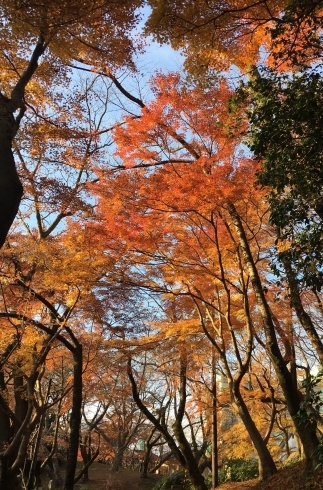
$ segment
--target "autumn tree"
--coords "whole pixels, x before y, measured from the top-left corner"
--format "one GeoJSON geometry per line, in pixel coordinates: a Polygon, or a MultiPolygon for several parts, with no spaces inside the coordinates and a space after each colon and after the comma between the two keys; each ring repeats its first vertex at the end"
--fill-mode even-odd
{"type": "Polygon", "coordinates": [[[138,19],[136,10],[142,2],[131,1],[116,5],[106,1],[84,2],[47,2],[36,5],[32,2],[8,2],[0,8],[3,28],[1,39],[2,52],[1,59],[3,74],[1,90],[1,188],[1,229],[0,244],[3,245],[6,235],[17,212],[22,194],[22,187],[16,170],[12,147],[13,141],[27,108],[38,111],[44,102],[42,98],[45,92],[49,98],[46,102],[51,103],[51,92],[55,93],[55,84],[60,83],[67,84],[67,73],[71,71],[71,65],[85,66],[89,70],[93,68],[104,72],[124,65],[131,66],[131,57],[135,48],[129,34],[138,19]]]}
{"type": "MultiPolygon", "coordinates": [[[[321,6],[296,2],[287,6],[264,1],[205,8],[206,3],[151,2],[152,12],[146,28],[161,41],[169,40],[186,53],[186,66],[206,90],[184,83],[177,74],[156,77],[150,82],[154,99],[148,105],[121,85],[114,71],[121,66],[133,67],[131,57],[135,50],[131,29],[137,25],[139,1],[115,5],[102,1],[77,3],[60,1],[35,6],[32,2],[11,2],[0,8],[3,21],[1,61],[3,69],[0,103],[2,148],[0,247],[18,210],[24,183],[25,197],[20,212],[21,221],[2,250],[1,277],[3,304],[0,316],[13,344],[2,349],[2,388],[11,398],[0,405],[3,428],[2,477],[13,475],[21,467],[30,436],[50,404],[37,394],[37,382],[44,382],[37,368],[48,369],[49,358],[56,348],[67,349],[71,372],[70,395],[64,392],[54,405],[62,403],[71,417],[65,489],[73,488],[80,431],[82,402],[85,421],[87,404],[95,403],[100,409],[88,426],[83,443],[96,428],[113,444],[121,459],[133,423],[141,419],[129,398],[124,375],[125,357],[120,372],[107,370],[116,383],[102,379],[102,392],[93,394],[96,365],[104,366],[104,354],[131,352],[127,371],[135,401],[184,466],[189,468],[194,486],[205,489],[199,466],[209,422],[193,418],[206,407],[201,380],[208,375],[195,359],[192,348],[203,344],[203,356],[216,349],[219,364],[227,379],[232,404],[244,421],[259,454],[264,478],[275,471],[267,443],[274,424],[278,427],[277,394],[284,399],[304,447],[308,465],[314,467],[317,442],[315,427],[301,419],[302,395],[299,390],[296,359],[309,351],[309,338],[320,360],[322,356],[319,325],[321,321],[320,265],[321,202],[320,173],[316,167],[320,157],[319,74],[311,69],[296,76],[249,70],[259,59],[259,47],[272,51],[269,61],[286,70],[286,53],[294,53],[297,63],[303,63],[298,46],[305,46],[307,61],[320,57],[321,6]],[[153,323],[161,328],[154,340],[159,346],[166,327],[168,340],[179,334],[175,348],[170,341],[158,368],[163,373],[168,400],[166,412],[174,408],[173,426],[164,416],[164,405],[152,387],[147,400],[139,368],[146,338],[141,328],[153,323]],[[274,368],[280,385],[274,388],[266,374],[258,375],[259,405],[265,412],[266,425],[254,418],[245,379],[250,375],[253,349],[257,349],[274,368]],[[251,82],[244,92],[244,108],[249,104],[251,120],[247,121],[240,107],[234,115],[227,110],[233,91],[217,72],[234,64],[251,73],[251,82]],[[130,104],[126,116],[110,124],[108,106],[121,106],[119,95],[130,104]],[[251,159],[240,143],[249,127],[252,149],[258,160],[251,159]],[[270,188],[271,223],[264,190],[254,187],[257,175],[262,184],[270,188]],[[164,318],[171,297],[179,309],[171,321],[164,318]],[[279,284],[272,280],[270,259],[281,276],[279,284]],[[29,410],[20,392],[26,392],[35,405],[29,410]],[[143,305],[148,305],[154,319],[145,317],[143,305]],[[14,432],[15,449],[5,448],[14,432]],[[76,76],[76,72],[93,72],[88,78],[76,76]],[[6,384],[5,372],[17,385],[6,384]],[[35,353],[27,350],[35,338],[35,353]],[[199,447],[198,434],[203,432],[203,443],[199,447]],[[111,392],[119,394],[112,404],[111,392]],[[291,305],[282,296],[289,293],[291,305]],[[124,444],[114,444],[119,435],[124,444]],[[113,102],[112,91],[119,91],[113,102]],[[170,371],[163,372],[163,361],[170,371]]],[[[88,449],[84,459],[90,462],[93,454],[88,449]]]]}
{"type": "MultiPolygon", "coordinates": [[[[145,260],[145,273],[155,277],[155,288],[163,290],[163,283],[174,294],[186,294],[192,297],[191,307],[198,307],[201,300],[206,306],[210,322],[214,314],[228,319],[228,334],[220,333],[221,342],[225,345],[223,335],[232,335],[232,345],[238,360],[240,356],[232,322],[236,314],[231,305],[231,289],[237,280],[241,280],[241,300],[246,302],[246,326],[247,338],[246,357],[236,374],[235,387],[232,392],[238,394],[241,381],[248,368],[252,345],[253,327],[248,308],[248,274],[244,279],[244,270],[238,266],[237,279],[226,275],[226,267],[237,269],[235,262],[228,264],[222,255],[220,241],[227,232],[229,242],[233,238],[227,230],[228,224],[224,217],[226,200],[219,202],[219,196],[223,189],[223,183],[219,181],[219,175],[228,176],[232,171],[232,163],[236,141],[227,135],[227,113],[225,109],[225,101],[230,92],[225,86],[221,86],[205,97],[198,89],[190,91],[181,87],[179,78],[172,74],[173,91],[165,95],[161,89],[168,80],[165,76],[155,81],[156,100],[144,110],[140,121],[128,120],[129,128],[116,130],[117,141],[121,142],[118,150],[126,167],[131,162],[140,169],[150,165],[168,165],[159,171],[145,173],[139,169],[135,178],[122,175],[116,178],[116,186],[123,186],[123,202],[130,202],[125,209],[121,201],[117,201],[119,233],[126,232],[125,226],[131,226],[133,230],[132,237],[128,237],[127,244],[132,260],[137,260],[130,252],[133,246],[139,261],[145,260]],[[189,141],[183,135],[187,129],[195,131],[189,141]],[[137,214],[128,213],[135,198],[137,214]],[[209,100],[217,100],[217,113],[209,104],[209,100]],[[208,183],[209,193],[205,194],[205,182],[212,178],[212,186],[208,183]],[[216,290],[221,298],[220,304],[216,307],[216,290]],[[200,290],[206,287],[208,292],[206,297],[200,290]],[[214,209],[214,202],[218,202],[219,209],[214,209]],[[138,146],[138,138],[142,138],[142,145],[138,146]],[[124,211],[125,221],[120,221],[124,211]],[[161,224],[156,229],[156,219],[161,224]],[[227,291],[227,304],[224,298],[227,291]]],[[[245,414],[259,441],[259,450],[263,446],[263,460],[261,476],[266,476],[265,470],[275,472],[275,466],[252,421],[245,405],[245,414]]],[[[231,179],[236,178],[237,186],[242,185],[249,174],[246,160],[241,159],[241,167],[231,179]]],[[[224,350],[216,343],[220,357],[225,362],[228,376],[232,376],[224,350]]],[[[239,245],[233,241],[232,258],[239,245]]],[[[203,327],[205,314],[198,310],[203,327]]],[[[238,399],[237,406],[243,406],[242,396],[238,399]]],[[[236,263],[241,264],[242,257],[237,254],[236,263]]],[[[250,210],[254,199],[246,195],[245,201],[250,198],[250,210]]],[[[236,285],[235,299],[239,296],[239,289],[236,285]]],[[[233,184],[232,193],[237,191],[233,184]]],[[[210,341],[215,334],[210,334],[210,341]]],[[[229,197],[230,190],[225,191],[229,197]]]]}
{"type": "Polygon", "coordinates": [[[195,490],[206,490],[206,484],[199,468],[199,462],[207,446],[207,440],[203,441],[204,449],[198,446],[194,433],[194,427],[189,415],[190,411],[189,404],[192,403],[192,419],[199,411],[195,409],[198,405],[198,401],[188,394],[188,390],[190,371],[190,348],[177,341],[175,349],[171,347],[172,355],[176,359],[167,361],[165,357],[158,362],[151,362],[155,367],[156,373],[149,382],[158,383],[159,387],[158,392],[152,391],[151,396],[143,398],[141,392],[141,386],[140,371],[136,376],[136,367],[137,361],[134,355],[129,359],[128,368],[128,374],[131,384],[134,399],[141,411],[160,433],[168,445],[170,450],[182,467],[186,469],[195,490]],[[186,428],[190,428],[193,438],[190,442],[190,436],[186,434],[186,428]]]}
{"type": "Polygon", "coordinates": [[[281,3],[264,1],[254,2],[228,2],[224,5],[215,3],[211,5],[206,1],[202,0],[194,3],[186,2],[175,2],[150,0],[152,12],[146,24],[146,31],[154,36],[157,41],[163,43],[170,43],[174,49],[180,50],[185,56],[184,66],[196,81],[210,77],[213,84],[218,72],[233,65],[243,70],[256,63],[260,58],[260,48],[268,50],[271,43],[270,28],[273,24],[280,24],[280,17],[288,2],[281,3]]]}
{"type": "MultiPolygon", "coordinates": [[[[142,110],[141,118],[127,119],[127,127],[118,128],[115,133],[119,145],[116,154],[124,163],[119,168],[135,167],[138,171],[118,176],[109,181],[119,189],[119,198],[115,202],[116,222],[110,208],[108,215],[101,200],[107,228],[112,225],[120,237],[128,236],[124,243],[123,256],[133,263],[140,263],[139,273],[144,283],[148,273],[155,281],[147,287],[164,290],[179,294],[193,290],[194,280],[186,278],[187,271],[194,271],[201,260],[195,248],[201,246],[208,226],[216,218],[223,220],[225,229],[239,254],[236,260],[241,263],[241,271],[245,274],[247,307],[250,312],[246,317],[253,324],[256,319],[263,335],[263,344],[277,374],[287,405],[303,444],[309,466],[314,463],[313,454],[318,443],[315,429],[308,431],[298,416],[301,405],[301,399],[293,369],[289,370],[288,365],[292,358],[292,341],[289,335],[289,320],[283,325],[278,325],[266,293],[270,286],[268,261],[263,262],[263,254],[271,254],[275,233],[266,220],[266,206],[263,192],[259,189],[250,190],[250,183],[256,182],[257,163],[246,158],[235,150],[240,140],[230,136],[235,131],[237,118],[230,120],[226,105],[230,92],[224,84],[204,94],[200,89],[188,90],[186,86],[181,87],[179,78],[172,74],[169,78],[162,76],[154,80],[155,100],[142,110]],[[197,241],[188,260],[185,254],[196,235],[197,241]],[[167,79],[173,88],[166,93],[163,89],[167,79]],[[254,205],[261,200],[265,207],[254,205]],[[197,225],[191,218],[196,213],[197,225]],[[262,268],[261,263],[267,264],[268,268],[262,268]],[[190,217],[186,225],[182,221],[190,217]],[[254,300],[254,312],[250,307],[254,300]],[[200,226],[205,219],[205,227],[200,226]],[[181,275],[175,273],[182,269],[181,275]],[[173,264],[167,269],[167,263],[173,264]]],[[[210,261],[202,247],[204,261],[210,261]]],[[[249,331],[253,334],[255,326],[250,326],[249,331]]],[[[203,278],[203,266],[198,274],[203,278]]],[[[230,287],[236,287],[236,279],[230,287]]]]}
{"type": "MultiPolygon", "coordinates": [[[[85,391],[83,402],[83,416],[89,429],[99,434],[106,451],[109,455],[108,459],[111,464],[111,472],[117,472],[124,464],[124,456],[129,451],[129,446],[135,444],[140,434],[144,419],[131,395],[131,388],[127,376],[127,358],[124,352],[124,347],[121,339],[111,333],[111,340],[106,339],[101,345],[99,352],[88,367],[84,376],[85,391]]],[[[124,331],[124,335],[131,336],[129,320],[128,329],[124,331]]],[[[122,338],[122,330],[119,326],[119,332],[122,338]]],[[[117,332],[117,326],[114,331],[117,332]]]]}

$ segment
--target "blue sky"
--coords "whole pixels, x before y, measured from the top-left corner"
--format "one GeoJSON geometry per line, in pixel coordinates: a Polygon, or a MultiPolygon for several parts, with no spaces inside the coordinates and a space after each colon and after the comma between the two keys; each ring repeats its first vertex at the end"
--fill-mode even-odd
{"type": "MultiPolygon", "coordinates": [[[[151,75],[157,70],[160,70],[166,73],[170,71],[177,71],[181,70],[184,58],[179,54],[181,53],[175,51],[168,45],[159,45],[157,42],[147,39],[147,46],[144,53],[138,57],[140,67],[143,63],[151,75]]],[[[140,33],[143,28],[151,10],[150,6],[145,6],[139,10],[143,16],[138,26],[135,30],[136,33],[140,33]]]]}
{"type": "Polygon", "coordinates": [[[151,42],[147,47],[144,54],[138,57],[140,64],[143,63],[147,66],[148,71],[153,72],[157,70],[161,70],[165,73],[169,71],[178,71],[182,69],[182,64],[184,59],[179,52],[174,51],[169,45],[162,45],[162,46],[155,42],[151,42]]]}

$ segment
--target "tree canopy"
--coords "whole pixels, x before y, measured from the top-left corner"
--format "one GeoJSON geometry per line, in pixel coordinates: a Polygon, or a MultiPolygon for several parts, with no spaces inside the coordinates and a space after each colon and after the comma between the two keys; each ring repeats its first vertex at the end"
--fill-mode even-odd
{"type": "Polygon", "coordinates": [[[141,465],[143,479],[174,458],[186,472],[195,490],[207,490],[203,470],[209,466],[216,487],[218,470],[230,459],[257,457],[259,480],[272,476],[284,460],[294,456],[304,457],[307,473],[321,465],[322,429],[320,382],[322,378],[322,215],[322,7],[320,2],[220,2],[138,1],[9,1],[1,6],[0,63],[0,291],[0,489],[12,489],[19,475],[22,488],[36,488],[45,465],[56,487],[72,490],[76,482],[89,479],[89,467],[97,457],[111,463],[112,473],[123,465],[141,465]],[[138,63],[152,39],[180,51],[186,61],[179,72],[150,71],[138,63]],[[75,471],[78,458],[84,463],[80,472],[75,471]]]}

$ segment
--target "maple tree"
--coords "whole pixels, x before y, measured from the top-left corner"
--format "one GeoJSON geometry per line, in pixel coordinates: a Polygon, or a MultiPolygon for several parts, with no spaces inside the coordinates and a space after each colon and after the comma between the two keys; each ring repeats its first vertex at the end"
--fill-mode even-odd
{"type": "Polygon", "coordinates": [[[131,0],[117,4],[99,0],[92,2],[69,2],[63,1],[41,3],[36,5],[32,2],[8,2],[1,7],[0,14],[4,28],[1,35],[1,59],[3,74],[1,90],[1,209],[0,246],[4,243],[7,233],[17,212],[22,194],[22,186],[16,170],[12,147],[13,141],[27,109],[39,112],[44,103],[51,104],[55,95],[55,83],[68,85],[68,78],[72,72],[71,67],[74,63],[78,65],[96,69],[105,72],[107,67],[115,69],[120,66],[131,65],[131,58],[135,47],[129,34],[138,19],[136,10],[142,2],[131,0]]]}
{"type": "MultiPolygon", "coordinates": [[[[177,348],[179,352],[175,351],[173,355],[177,358],[175,362],[166,362],[161,359],[161,367],[157,363],[156,368],[161,371],[162,377],[166,376],[167,382],[159,382],[158,396],[153,395],[154,402],[152,407],[146,405],[148,400],[142,400],[140,393],[140,386],[135,378],[133,365],[134,361],[129,361],[128,375],[132,386],[133,397],[141,411],[160,433],[167,443],[170,450],[179,462],[187,471],[189,475],[193,486],[198,490],[204,490],[207,488],[202,475],[199,469],[199,462],[202,455],[206,448],[206,440],[199,449],[195,439],[192,448],[185,432],[185,428],[188,420],[189,428],[193,429],[189,416],[188,399],[189,359],[189,355],[184,345],[178,344],[177,348]],[[169,411],[173,411],[172,417],[166,415],[169,411]],[[165,422],[171,418],[171,424],[169,425],[165,422]],[[159,401],[160,405],[158,409],[156,407],[159,401]],[[169,370],[171,374],[166,373],[169,370]]],[[[192,417],[196,415],[198,404],[191,401],[193,404],[192,417]]]]}
{"type": "MultiPolygon", "coordinates": [[[[32,345],[35,345],[35,338],[41,342],[43,332],[46,340],[42,358],[43,369],[48,369],[46,358],[53,343],[60,343],[71,352],[64,357],[70,361],[70,373],[67,393],[62,393],[58,400],[51,387],[49,398],[57,403],[61,397],[65,398],[61,409],[69,412],[68,432],[67,463],[64,488],[72,488],[76,479],[75,470],[79,446],[79,440],[83,394],[83,384],[85,360],[91,357],[95,344],[95,334],[87,335],[79,329],[79,324],[91,322],[98,329],[111,328],[104,326],[106,322],[111,322],[113,318],[111,309],[106,308],[105,301],[111,301],[111,291],[107,294],[98,290],[88,291],[89,280],[97,287],[97,281],[107,274],[107,261],[99,258],[96,267],[93,259],[91,248],[87,249],[91,256],[92,269],[88,267],[86,258],[83,252],[75,255],[74,244],[70,248],[68,238],[62,246],[55,249],[54,242],[49,243],[46,238],[46,244],[41,241],[36,251],[31,249],[26,259],[23,249],[20,256],[16,248],[13,259],[10,252],[7,253],[8,268],[6,272],[2,266],[2,283],[6,274],[6,286],[3,290],[6,306],[5,311],[0,313],[1,318],[6,318],[9,322],[17,321],[17,330],[19,325],[25,325],[35,333],[31,338],[32,345]],[[47,260],[47,253],[42,257],[39,249],[51,250],[51,260],[47,260]],[[32,273],[28,277],[29,265],[25,260],[31,258],[32,273]],[[96,306],[98,302],[95,295],[100,295],[100,311],[96,306]],[[17,268],[9,269],[12,265],[11,258],[17,268]],[[14,302],[15,310],[11,309],[14,302]]],[[[13,465],[7,460],[5,451],[1,454],[2,462],[2,478],[11,483],[5,471],[5,464],[9,466],[13,479],[23,463],[32,429],[23,429],[31,419],[34,428],[42,412],[41,409],[35,410],[34,406],[37,400],[34,386],[41,374],[38,369],[39,363],[35,362],[30,395],[31,407],[25,416],[26,420],[22,426],[15,442],[15,450],[19,450],[20,459],[13,465]]],[[[8,426],[12,426],[15,419],[4,403],[2,409],[8,426]]],[[[120,289],[115,294],[114,304],[117,312],[120,304],[120,289]]],[[[25,384],[28,380],[28,374],[24,374],[20,381],[25,384]]],[[[53,402],[42,405],[44,411],[51,407],[53,402]]],[[[19,397],[17,394],[16,412],[20,409],[19,397]]],[[[3,430],[3,437],[8,440],[8,434],[3,430]]],[[[6,350],[4,351],[6,366],[8,365],[6,350]]],[[[24,420],[22,412],[17,418],[24,420]]],[[[78,232],[78,244],[82,236],[78,232]]],[[[19,382],[19,375],[13,377],[19,382]]],[[[26,350],[29,344],[25,339],[26,350]]],[[[21,391],[17,384],[17,393],[21,391]]],[[[74,241],[75,235],[69,238],[74,241]]],[[[5,348],[10,350],[12,346],[5,348]]]]}
{"type": "MultiPolygon", "coordinates": [[[[205,280],[208,260],[203,239],[212,220],[218,217],[223,220],[230,237],[241,254],[238,260],[248,281],[247,300],[253,298],[257,319],[262,325],[263,345],[273,364],[289,410],[303,444],[309,466],[314,463],[313,452],[319,443],[315,430],[309,431],[298,417],[301,404],[294,372],[295,365],[290,373],[287,365],[292,359],[292,343],[286,329],[289,324],[280,324],[271,310],[269,298],[265,296],[269,286],[267,277],[271,268],[258,270],[257,258],[274,246],[275,231],[266,222],[266,206],[263,190],[250,190],[250,182],[256,182],[257,164],[233,152],[238,143],[230,134],[230,127],[235,128],[235,122],[230,122],[228,112],[220,105],[229,95],[227,88],[220,84],[215,96],[211,90],[204,94],[197,89],[188,90],[173,73],[168,79],[173,88],[166,93],[162,90],[168,77],[162,76],[154,79],[155,101],[143,108],[141,118],[127,118],[127,125],[116,129],[115,136],[119,144],[116,154],[121,157],[125,167],[135,167],[138,171],[118,176],[110,181],[111,195],[118,188],[118,198],[115,203],[116,221],[109,207],[109,214],[105,214],[106,224],[112,222],[120,238],[127,236],[123,253],[129,261],[139,263],[144,283],[148,274],[152,277],[146,287],[175,294],[191,294],[195,288],[193,272],[205,280]],[[265,223],[257,224],[260,206],[252,215],[253,205],[262,201],[265,205],[261,214],[265,223]],[[209,111],[208,97],[217,103],[216,112],[209,111]],[[217,120],[216,124],[206,124],[210,120],[223,114],[223,119],[217,120]],[[202,248],[203,262],[197,253],[197,246],[202,248]],[[258,238],[253,230],[253,226],[262,231],[258,238]],[[280,336],[285,353],[281,348],[276,335],[280,336]],[[269,245],[265,240],[267,230],[269,245]]],[[[251,323],[255,323],[254,312],[245,315],[251,323]]],[[[195,299],[200,301],[199,285],[196,289],[195,299]]],[[[207,309],[213,308],[212,301],[208,300],[207,309]]],[[[204,316],[200,311],[200,317],[204,322],[204,316]]],[[[269,470],[270,466],[267,462],[264,466],[269,470]]],[[[105,203],[101,200],[103,213],[105,203]]],[[[239,361],[239,355],[236,351],[235,356],[239,361]]],[[[248,362],[242,369],[247,370],[248,362]]],[[[223,262],[222,269],[227,270],[223,262]]]]}
{"type": "MultiPolygon", "coordinates": [[[[1,253],[1,346],[0,455],[2,480],[8,488],[29,454],[32,464],[25,485],[33,485],[39,444],[50,441],[49,461],[61,443],[66,455],[65,489],[70,490],[101,451],[110,451],[116,469],[139,438],[147,440],[143,476],[147,476],[149,455],[154,444],[167,442],[171,451],[190,472],[194,488],[206,488],[200,471],[210,463],[206,449],[211,439],[212,412],[238,414],[247,430],[238,425],[224,428],[223,440],[235,432],[246,445],[254,444],[260,460],[260,479],[277,471],[273,459],[279,452],[273,438],[284,437],[286,454],[290,453],[288,437],[293,424],[304,448],[309,469],[316,466],[320,417],[302,381],[310,379],[309,370],[323,359],[320,326],[322,317],[321,270],[321,225],[320,134],[320,74],[308,66],[321,58],[321,8],[318,2],[230,2],[225,6],[194,2],[150,2],[152,11],[145,31],[183,51],[191,78],[184,80],[178,74],[158,75],[150,80],[150,103],[130,93],[115,75],[117,67],[134,67],[130,56],[135,52],[133,29],[139,18],[140,0],[114,4],[103,2],[10,2],[0,8],[4,27],[0,38],[2,75],[0,104],[1,160],[0,243],[2,247],[21,200],[21,181],[25,191],[17,223],[1,253]],[[250,72],[250,82],[241,91],[243,103],[232,113],[234,90],[219,71],[233,65],[250,72]],[[272,70],[249,69],[260,61],[261,50],[266,50],[272,70]],[[216,395],[215,367],[227,384],[224,392],[216,395]],[[75,467],[79,449],[83,459],[83,469],[75,477],[75,467]],[[110,115],[110,107],[124,108],[126,115],[110,115]],[[252,156],[241,144],[247,132],[252,156]],[[302,73],[282,72],[303,65],[302,73]]],[[[230,455],[239,455],[236,444],[230,455]]],[[[56,468],[54,477],[63,485],[56,468]]]]}
{"type": "Polygon", "coordinates": [[[194,76],[195,80],[200,81],[202,76],[208,77],[212,76],[216,79],[218,72],[223,69],[228,69],[232,64],[244,70],[259,61],[261,49],[268,49],[271,43],[271,38],[269,28],[276,24],[280,25],[280,17],[288,2],[264,1],[228,2],[224,5],[215,3],[211,4],[203,0],[192,3],[188,2],[175,2],[150,0],[152,12],[146,24],[147,33],[152,33],[157,40],[164,43],[170,42],[173,48],[181,50],[185,57],[185,68],[194,76]]]}
{"type": "MultiPolygon", "coordinates": [[[[93,321],[93,316],[101,324],[110,310],[103,311],[104,299],[101,295],[100,308],[94,309],[99,305],[98,290],[88,296],[89,282],[96,285],[103,276],[107,276],[108,262],[104,259],[94,264],[91,252],[91,235],[85,236],[66,222],[66,217],[79,213],[91,220],[94,207],[87,202],[88,196],[85,187],[86,180],[93,180],[91,165],[108,142],[103,140],[108,131],[100,127],[105,113],[108,96],[93,95],[96,78],[90,84],[84,83],[84,91],[77,91],[71,101],[68,94],[59,94],[54,102],[42,94],[50,103],[41,106],[34,117],[29,118],[25,132],[16,139],[15,152],[20,164],[21,176],[24,180],[26,193],[20,217],[26,231],[24,235],[16,228],[11,245],[7,246],[2,255],[1,282],[3,286],[3,300],[2,317],[12,322],[13,318],[34,329],[35,338],[43,331],[49,336],[48,346],[60,340],[72,353],[75,362],[70,361],[72,366],[72,380],[69,388],[73,393],[73,399],[62,393],[71,412],[65,487],[72,488],[75,480],[75,470],[79,444],[82,398],[82,344],[74,333],[82,317],[85,322],[93,321]],[[69,312],[75,314],[74,309],[76,305],[81,307],[75,318],[74,328],[68,325],[69,312]],[[64,227],[69,229],[71,234],[66,234],[63,240],[60,234],[64,227]],[[80,243],[79,254],[75,254],[75,243],[80,243]],[[87,259],[81,250],[85,247],[88,251],[87,259]],[[92,271],[92,281],[86,273],[92,271]],[[66,316],[59,316],[64,308],[66,316]],[[96,110],[92,111],[92,105],[96,103],[96,110]],[[61,333],[62,329],[71,342],[61,333]],[[103,135],[99,141],[97,132],[103,135]],[[67,121],[66,110],[71,119],[67,121]],[[78,260],[70,262],[71,256],[78,260]],[[80,297],[85,300],[81,306],[80,297]],[[34,211],[35,221],[31,218],[34,211]],[[91,261],[91,269],[87,266],[91,261]]],[[[27,424],[31,416],[35,428],[41,414],[37,409],[35,418],[33,411],[29,411],[15,442],[15,451],[19,450],[19,460],[13,465],[6,453],[2,454],[2,477],[8,486],[23,464],[32,430],[27,424]]],[[[4,405],[5,417],[2,423],[12,426],[12,416],[4,405]]],[[[3,430],[4,438],[9,442],[9,433],[3,430]]],[[[51,407],[43,404],[43,413],[51,407]]],[[[44,86],[49,97],[51,88],[44,86]]],[[[35,371],[33,384],[39,378],[35,371]]],[[[55,454],[55,441],[51,453],[55,454]]],[[[42,362],[46,364],[46,354],[42,362]]],[[[30,398],[36,395],[31,391],[30,398]]],[[[25,416],[21,412],[22,422],[25,416]]],[[[28,485],[32,485],[31,478],[28,485]]]]}
{"type": "MultiPolygon", "coordinates": [[[[177,165],[174,169],[151,173],[146,175],[138,171],[139,181],[132,182],[132,178],[120,176],[116,178],[118,189],[123,184],[123,198],[128,203],[125,216],[127,229],[129,229],[129,209],[135,207],[129,203],[134,200],[134,185],[141,190],[135,194],[136,201],[135,210],[139,209],[139,215],[134,217],[132,237],[128,237],[127,244],[138,252],[148,256],[146,273],[151,271],[149,262],[153,257],[153,267],[162,270],[162,280],[167,282],[173,294],[181,294],[171,287],[180,281],[181,287],[196,300],[204,299],[198,291],[202,284],[192,282],[192,273],[197,274],[197,281],[205,281],[213,298],[215,285],[207,280],[208,273],[212,278],[217,277],[222,285],[227,283],[221,278],[226,266],[220,262],[220,269],[218,273],[213,270],[215,255],[207,250],[211,246],[219,251],[216,221],[212,197],[219,191],[219,175],[222,171],[226,176],[232,169],[230,159],[227,168],[221,160],[228,161],[226,156],[235,143],[226,137],[226,128],[221,131],[221,123],[212,124],[212,116],[219,117],[219,113],[208,112],[210,105],[196,89],[194,95],[189,91],[181,90],[179,79],[172,75],[172,84],[174,88],[171,93],[165,94],[162,88],[166,82],[166,77],[155,78],[154,85],[158,99],[145,111],[140,121],[129,120],[129,129],[118,128],[115,133],[121,144],[118,151],[123,152],[126,148],[126,155],[122,154],[122,159],[125,165],[132,160],[137,168],[143,167],[151,160],[153,165],[160,162],[177,165]],[[213,185],[208,185],[210,195],[197,191],[198,177],[204,190],[206,181],[212,179],[213,185]],[[196,131],[190,143],[184,138],[182,130],[185,126],[196,131]],[[156,219],[164,221],[164,225],[156,227],[156,219]],[[172,123],[172,127],[164,123],[164,118],[172,123]],[[182,147],[177,147],[180,133],[182,147]],[[144,208],[138,208],[138,204],[142,199],[144,208]],[[161,147],[160,153],[157,152],[155,142],[161,147]],[[173,218],[165,222],[164,214],[173,218]],[[196,206],[195,213],[186,210],[196,206]],[[201,258],[197,252],[197,247],[201,247],[201,258]],[[145,185],[140,184],[142,178],[146,180],[145,185]],[[209,240],[209,244],[203,240],[204,235],[209,240]],[[139,137],[143,143],[137,147],[139,137]],[[149,130],[141,130],[146,124],[149,130]],[[200,114],[196,109],[192,110],[193,106],[199,108],[200,114]],[[173,185],[169,195],[170,181],[173,185]],[[151,209],[147,215],[147,205],[151,209]],[[140,130],[133,133],[139,125],[140,130]],[[157,117],[159,128],[155,123],[157,117]],[[215,232],[215,238],[210,238],[215,232]],[[210,210],[208,215],[205,208],[210,210]],[[166,107],[166,114],[162,113],[166,107]],[[197,167],[193,165],[197,160],[197,167]],[[167,264],[165,271],[163,264],[167,264]]],[[[238,387],[248,366],[251,349],[244,364],[237,374],[235,392],[239,393],[238,387]]],[[[223,87],[224,95],[218,89],[215,96],[211,93],[209,98],[223,104],[220,95],[228,97],[228,91],[223,87]]],[[[120,208],[117,209],[119,234],[123,231],[120,208]]],[[[267,456],[263,456],[263,467],[270,471],[270,462],[265,462],[265,458],[271,459],[267,450],[267,456]]],[[[189,325],[184,322],[183,329],[188,332],[189,325]]],[[[229,323],[230,335],[235,335],[229,323]]],[[[253,346],[250,336],[249,349],[253,346]]],[[[241,395],[238,406],[243,404],[241,395]]],[[[245,413],[252,422],[245,406],[245,413]]],[[[158,274],[155,286],[158,290],[158,274]]],[[[235,279],[230,279],[228,283],[233,284],[235,279]]],[[[204,304],[213,304],[211,299],[204,304]]],[[[272,471],[276,470],[272,461],[272,471]]]]}

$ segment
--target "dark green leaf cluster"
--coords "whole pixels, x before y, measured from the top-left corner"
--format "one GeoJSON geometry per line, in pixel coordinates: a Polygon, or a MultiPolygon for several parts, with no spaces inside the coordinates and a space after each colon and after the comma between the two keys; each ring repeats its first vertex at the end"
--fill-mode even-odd
{"type": "Polygon", "coordinates": [[[316,210],[318,214],[323,211],[323,198],[322,194],[323,184],[323,140],[322,136],[323,124],[323,80],[319,73],[305,73],[290,77],[266,71],[266,77],[260,77],[250,83],[249,87],[252,93],[252,108],[249,113],[250,119],[250,148],[258,159],[263,161],[263,169],[258,175],[259,181],[262,185],[270,187],[273,191],[272,200],[276,195],[278,217],[280,221],[276,224],[285,226],[286,222],[285,213],[291,214],[300,219],[305,219],[308,214],[310,208],[316,210]]]}
{"type": "Polygon", "coordinates": [[[247,84],[242,89],[249,99],[248,117],[250,122],[247,144],[257,160],[262,164],[257,176],[259,184],[268,189],[268,197],[271,213],[271,223],[281,229],[281,238],[290,240],[293,251],[293,261],[297,272],[301,271],[308,286],[322,282],[318,275],[323,263],[322,249],[323,229],[323,79],[319,71],[307,70],[297,74],[279,74],[267,69],[258,74],[247,84]]]}
{"type": "Polygon", "coordinates": [[[190,481],[187,477],[185,472],[184,471],[174,472],[173,474],[164,476],[153,488],[152,490],[171,490],[172,486],[175,485],[181,485],[183,489],[184,490],[192,490],[192,485],[190,481]]]}
{"type": "Polygon", "coordinates": [[[302,401],[300,405],[300,409],[298,415],[304,424],[309,425],[316,427],[318,415],[321,411],[323,407],[322,391],[320,387],[323,377],[323,370],[321,369],[317,375],[308,374],[302,383],[302,387],[304,390],[304,396],[302,401]]]}
{"type": "Polygon", "coordinates": [[[288,250],[281,252],[277,249],[275,257],[279,260],[272,262],[273,270],[277,276],[282,276],[283,273],[280,264],[284,264],[284,259],[287,258],[293,270],[296,279],[301,287],[306,286],[315,291],[321,291],[323,284],[323,223],[317,224],[308,224],[303,226],[295,236],[295,240],[291,242],[288,250]]]}
{"type": "Polygon", "coordinates": [[[258,475],[258,463],[256,459],[245,460],[241,458],[234,459],[230,459],[225,462],[219,472],[219,483],[223,483],[227,481],[235,481],[233,482],[245,481],[256,478],[258,475]]]}

